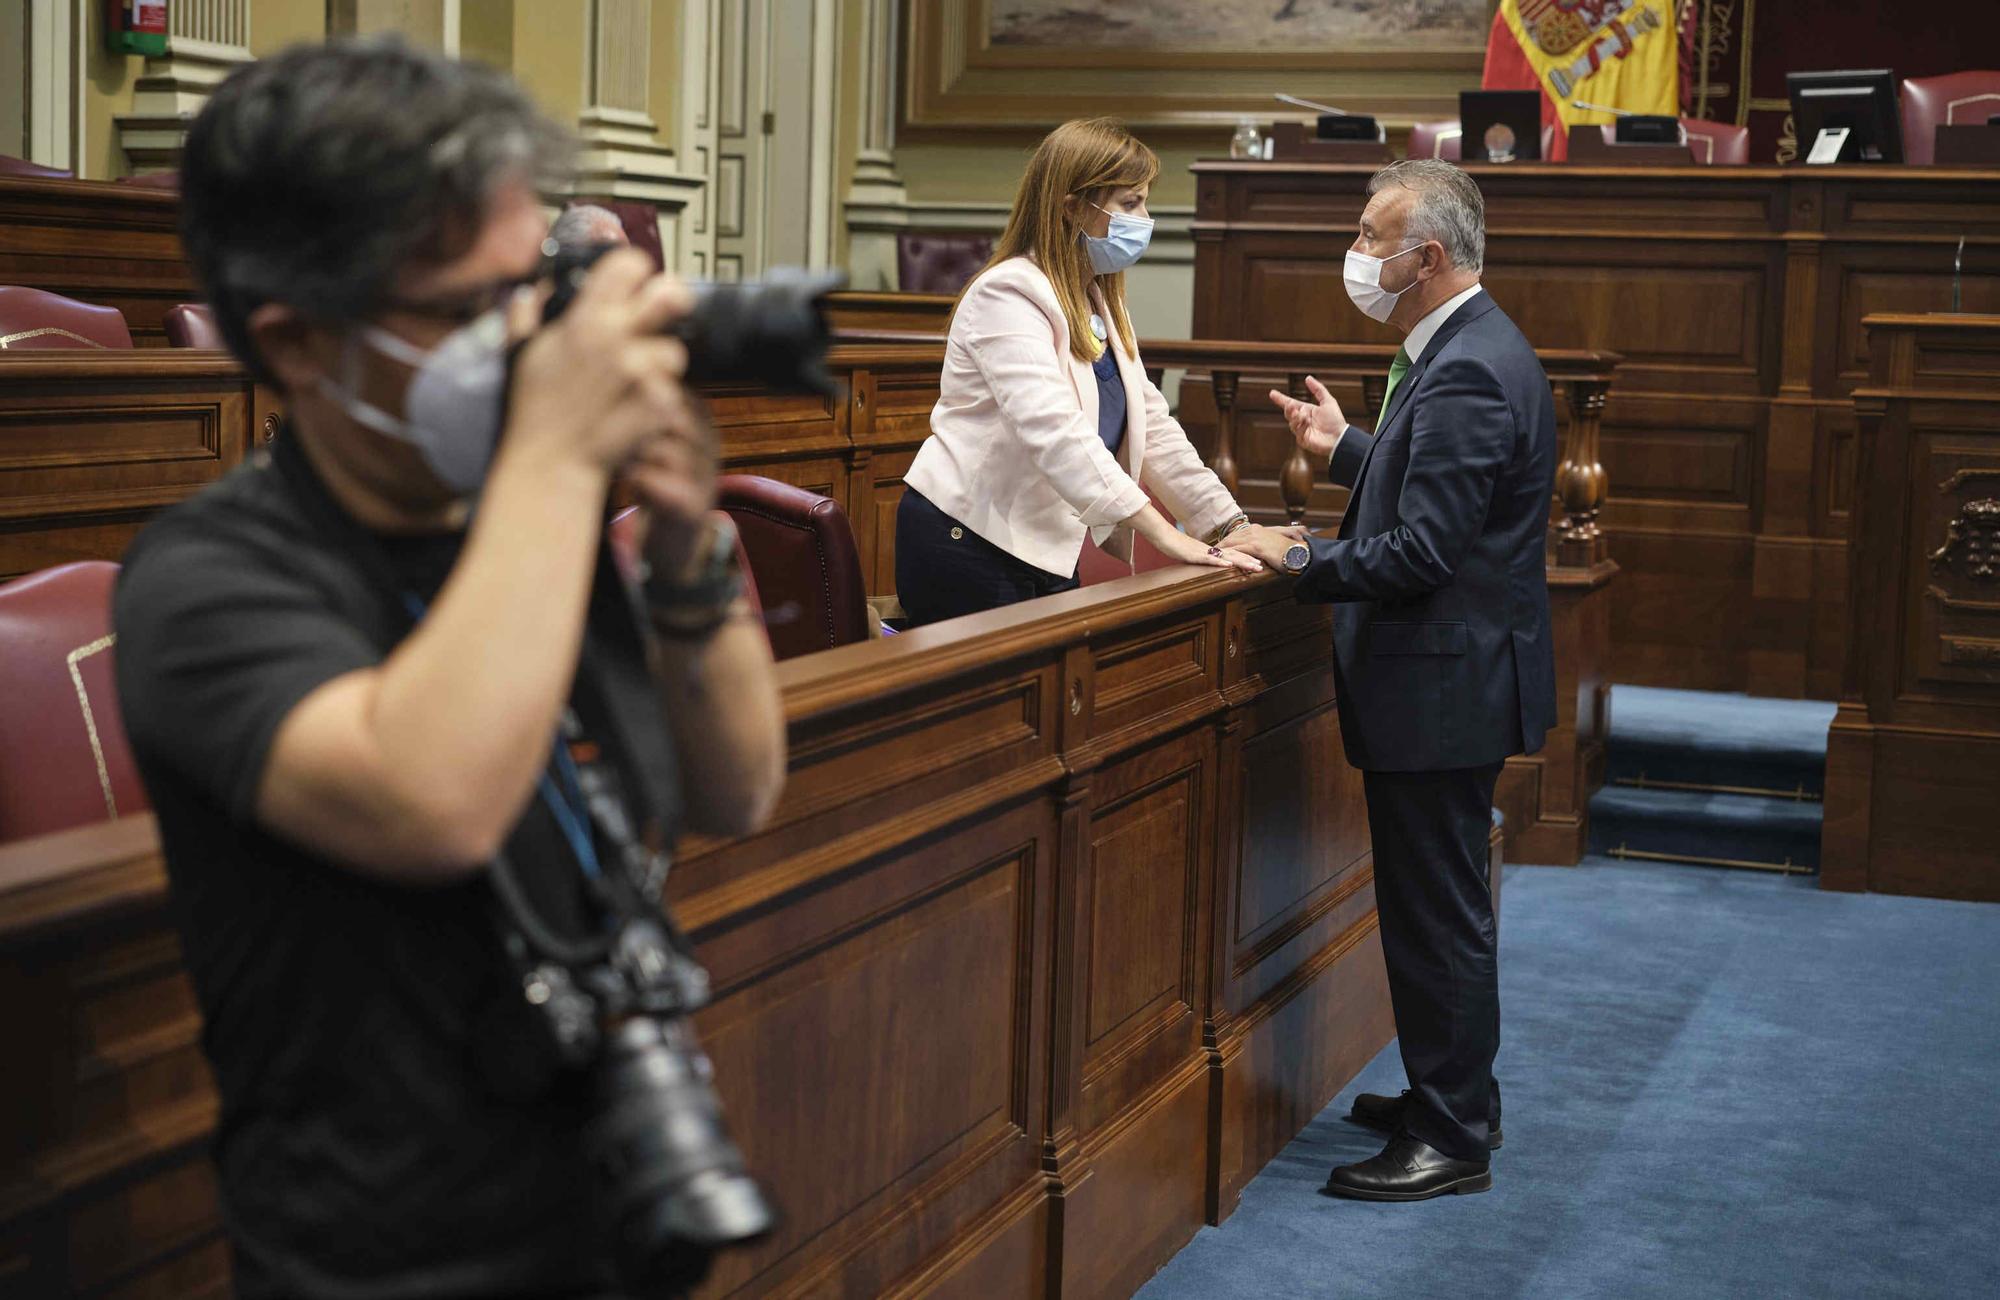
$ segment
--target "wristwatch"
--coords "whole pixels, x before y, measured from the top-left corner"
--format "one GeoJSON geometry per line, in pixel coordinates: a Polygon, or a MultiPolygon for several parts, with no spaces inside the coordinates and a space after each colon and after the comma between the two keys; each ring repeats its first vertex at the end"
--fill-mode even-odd
{"type": "Polygon", "coordinates": [[[1303,572],[1311,560],[1311,549],[1303,542],[1296,542],[1284,552],[1282,563],[1287,572],[1295,575],[1303,572]]]}
{"type": "Polygon", "coordinates": [[[705,636],[725,622],[730,608],[745,589],[743,575],[737,563],[736,530],[727,515],[718,515],[711,526],[702,567],[691,582],[677,585],[646,566],[642,566],[641,585],[655,630],[665,635],[692,638],[705,636]]]}

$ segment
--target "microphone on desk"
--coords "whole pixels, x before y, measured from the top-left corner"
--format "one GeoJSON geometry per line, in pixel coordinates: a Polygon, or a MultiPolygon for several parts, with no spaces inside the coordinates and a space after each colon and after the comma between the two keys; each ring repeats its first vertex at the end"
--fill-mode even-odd
{"type": "Polygon", "coordinates": [[[1954,260],[1954,269],[1952,311],[1956,315],[1962,311],[1962,265],[1965,237],[1961,234],[1954,260]]]}
{"type": "Polygon", "coordinates": [[[1571,107],[1584,111],[1594,111],[1607,113],[1620,117],[1640,116],[1632,111],[1591,104],[1580,100],[1572,99],[1571,107]]]}

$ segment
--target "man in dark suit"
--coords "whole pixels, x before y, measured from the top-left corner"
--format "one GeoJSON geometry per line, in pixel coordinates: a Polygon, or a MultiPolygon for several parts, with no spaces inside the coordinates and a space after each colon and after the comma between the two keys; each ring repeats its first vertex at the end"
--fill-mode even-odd
{"type": "Polygon", "coordinates": [[[1381,934],[1408,1089],[1399,1097],[1361,1095],[1351,1118],[1394,1134],[1380,1156],[1333,1170],[1327,1191],[1370,1200],[1411,1200],[1490,1188],[1490,1151],[1501,1146],[1499,1089],[1491,1073],[1499,1036],[1495,920],[1486,870],[1493,790],[1505,757],[1539,749],[1557,713],[1543,546],[1556,459],[1554,411],[1548,381],[1528,341],[1479,285],[1484,246],[1483,203],[1471,177],[1446,162],[1413,159],[1378,172],[1344,271],[1348,293],[1359,309],[1405,336],[1373,436],[1351,426],[1323,385],[1308,379],[1316,405],[1272,391],[1297,440],[1353,492],[1335,541],[1295,530],[1241,529],[1229,541],[1298,576],[1299,599],[1334,602],[1335,686],[1347,758],[1364,773],[1381,934]]]}

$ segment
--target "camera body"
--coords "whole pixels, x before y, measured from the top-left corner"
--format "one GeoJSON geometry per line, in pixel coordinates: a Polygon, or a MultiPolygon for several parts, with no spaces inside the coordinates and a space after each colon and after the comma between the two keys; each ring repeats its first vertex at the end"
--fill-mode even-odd
{"type": "MultiPolygon", "coordinates": [[[[800,391],[834,395],[837,387],[825,367],[825,355],[832,338],[823,310],[824,296],[846,285],[844,272],[811,272],[800,268],[779,267],[755,282],[694,282],[694,309],[668,332],[684,339],[688,350],[687,382],[756,385],[783,391],[800,391]]],[[[544,322],[553,321],[567,309],[593,264],[616,245],[601,243],[557,251],[549,258],[555,289],[544,310],[544,322]]]]}
{"type": "Polygon", "coordinates": [[[583,1140],[621,1285],[634,1297],[679,1297],[702,1279],[716,1251],[755,1242],[776,1227],[777,1215],[725,1128],[711,1064],[700,1048],[690,1016],[709,1001],[709,977],[658,903],[669,865],[666,853],[648,847],[627,811],[617,780],[597,761],[575,764],[574,775],[588,814],[604,842],[615,847],[596,879],[608,926],[606,935],[581,941],[554,932],[535,911],[506,855],[496,856],[490,869],[504,945],[520,972],[523,997],[539,1014],[561,1063],[582,1073],[589,1106],[583,1140]]]}

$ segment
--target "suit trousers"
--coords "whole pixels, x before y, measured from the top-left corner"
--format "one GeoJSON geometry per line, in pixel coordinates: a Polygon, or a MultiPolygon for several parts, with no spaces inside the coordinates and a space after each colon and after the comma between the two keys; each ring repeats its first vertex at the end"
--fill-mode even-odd
{"type": "Polygon", "coordinates": [[[1501,763],[1473,768],[1426,772],[1363,772],[1370,826],[1379,923],[1399,1044],[1412,1096],[1402,1124],[1414,1136],[1454,1159],[1487,1162],[1489,1126],[1499,1126],[1501,1098],[1491,1070],[1499,1042],[1496,923],[1488,872],[1492,798],[1501,763]]]}

